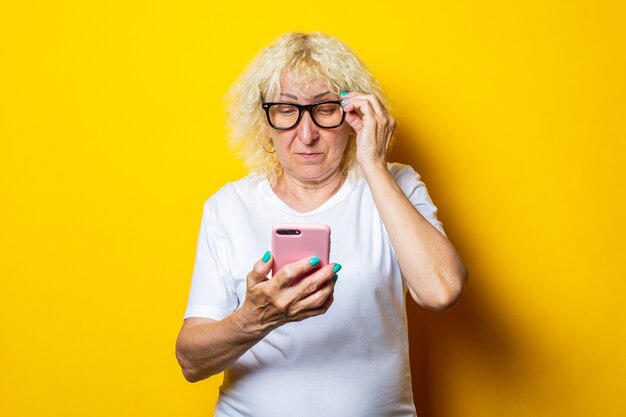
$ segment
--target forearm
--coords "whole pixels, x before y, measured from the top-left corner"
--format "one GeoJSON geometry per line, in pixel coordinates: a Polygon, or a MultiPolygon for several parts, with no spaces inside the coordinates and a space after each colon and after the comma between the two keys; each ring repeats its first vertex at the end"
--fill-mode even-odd
{"type": "Polygon", "coordinates": [[[426,308],[437,310],[442,310],[454,303],[461,294],[467,274],[459,255],[448,239],[424,218],[405,195],[383,162],[362,167],[372,193],[373,197],[394,249],[402,272],[406,280],[411,294],[415,301],[426,308]]]}
{"type": "Polygon", "coordinates": [[[190,327],[179,335],[176,345],[176,355],[186,379],[191,382],[200,381],[225,370],[267,334],[270,330],[264,330],[247,320],[242,310],[238,310],[222,320],[197,324],[190,327]]]}
{"type": "Polygon", "coordinates": [[[274,258],[259,259],[246,277],[247,291],[245,300],[241,308],[220,321],[208,321],[204,319],[198,321],[186,321],[176,343],[176,355],[186,380],[193,382],[199,381],[224,370],[273,330],[289,322],[299,321],[325,313],[332,303],[334,286],[334,264],[327,265],[316,271],[311,270],[316,266],[308,257],[286,265],[269,279],[266,278],[273,266],[274,258]],[[313,272],[305,278],[293,283],[308,272],[313,272]]]}

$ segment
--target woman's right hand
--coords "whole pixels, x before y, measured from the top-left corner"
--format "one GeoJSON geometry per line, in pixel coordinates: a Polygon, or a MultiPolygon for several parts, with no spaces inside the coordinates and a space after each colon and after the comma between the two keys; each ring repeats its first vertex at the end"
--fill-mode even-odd
{"type": "Polygon", "coordinates": [[[300,277],[317,266],[313,258],[305,258],[293,263],[284,265],[271,279],[266,278],[272,268],[274,260],[272,256],[268,261],[258,260],[255,264],[252,271],[247,275],[247,290],[246,299],[239,312],[240,318],[245,320],[254,333],[265,334],[274,329],[289,322],[299,321],[325,313],[333,302],[333,295],[335,283],[333,278],[340,267],[339,264],[330,264],[321,268],[302,279],[300,277]]]}
{"type": "Polygon", "coordinates": [[[219,321],[195,317],[186,319],[177,341],[177,357],[186,379],[191,382],[203,380],[226,369],[272,330],[288,322],[299,321],[325,313],[333,301],[334,282],[333,278],[340,267],[337,263],[323,267],[302,279],[298,278],[316,267],[311,265],[309,258],[286,265],[270,279],[266,278],[273,266],[273,257],[266,262],[258,260],[247,277],[247,296],[241,308],[219,321]]]}

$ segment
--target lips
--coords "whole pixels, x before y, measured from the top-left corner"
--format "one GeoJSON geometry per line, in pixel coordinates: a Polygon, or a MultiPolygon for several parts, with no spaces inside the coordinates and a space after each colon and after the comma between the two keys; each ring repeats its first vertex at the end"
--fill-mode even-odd
{"type": "Polygon", "coordinates": [[[296,154],[307,160],[312,160],[322,154],[320,153],[298,153],[296,154]]]}

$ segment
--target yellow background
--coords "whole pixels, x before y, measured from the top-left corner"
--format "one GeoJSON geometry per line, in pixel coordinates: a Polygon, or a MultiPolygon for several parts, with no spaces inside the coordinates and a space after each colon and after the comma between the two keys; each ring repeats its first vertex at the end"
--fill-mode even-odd
{"type": "Polygon", "coordinates": [[[412,308],[412,356],[419,416],[626,416],[625,387],[625,195],[626,36],[624,7],[620,1],[503,1],[265,2],[77,1],[0,1],[0,416],[210,416],[221,378],[191,384],[185,381],[175,360],[174,345],[186,305],[203,202],[224,183],[245,174],[225,144],[222,96],[249,59],[282,32],[320,30],[339,37],[352,46],[380,79],[392,101],[398,121],[398,143],[391,158],[413,165],[422,174],[448,233],[461,252],[471,277],[462,300],[452,311],[436,314],[412,308]]]}

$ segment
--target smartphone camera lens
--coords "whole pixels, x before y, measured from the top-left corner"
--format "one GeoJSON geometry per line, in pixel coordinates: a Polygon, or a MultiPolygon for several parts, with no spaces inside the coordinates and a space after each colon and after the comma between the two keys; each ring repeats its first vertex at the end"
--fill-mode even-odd
{"type": "Polygon", "coordinates": [[[277,234],[282,235],[300,235],[301,233],[301,231],[296,229],[278,229],[277,232],[277,234]]]}

